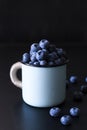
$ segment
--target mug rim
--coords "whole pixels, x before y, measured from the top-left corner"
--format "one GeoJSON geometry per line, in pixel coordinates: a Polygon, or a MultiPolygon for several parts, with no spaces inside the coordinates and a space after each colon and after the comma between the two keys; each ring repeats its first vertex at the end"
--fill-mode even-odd
{"type": "Polygon", "coordinates": [[[62,66],[69,63],[69,59],[65,59],[67,60],[65,62],[58,65],[48,66],[39,66],[31,65],[27,63],[22,63],[24,62],[20,61],[23,65],[32,67],[43,68],[49,68],[62,66]]]}

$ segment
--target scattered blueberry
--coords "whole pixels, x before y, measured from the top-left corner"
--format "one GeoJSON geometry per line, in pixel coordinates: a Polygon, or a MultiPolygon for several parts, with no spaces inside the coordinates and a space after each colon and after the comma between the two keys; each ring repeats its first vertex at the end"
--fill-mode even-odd
{"type": "Polygon", "coordinates": [[[22,62],[24,63],[28,63],[30,58],[29,59],[29,54],[28,53],[24,53],[22,56],[22,62]]]}
{"type": "Polygon", "coordinates": [[[78,76],[71,76],[69,80],[70,80],[70,84],[71,82],[72,84],[77,83],[78,78],[76,77],[78,76]]]}
{"type": "Polygon", "coordinates": [[[75,91],[73,94],[73,97],[74,101],[82,101],[83,95],[83,93],[79,91],[75,91]]]}
{"type": "Polygon", "coordinates": [[[44,49],[48,48],[49,44],[49,41],[45,39],[43,39],[39,42],[39,46],[43,49],[44,49]]]}
{"type": "Polygon", "coordinates": [[[70,109],[70,115],[76,117],[77,115],[78,117],[80,113],[80,109],[77,107],[73,107],[71,108],[70,109]]]}
{"type": "Polygon", "coordinates": [[[81,86],[80,89],[82,93],[86,94],[87,92],[87,84],[85,84],[81,86]]]}
{"type": "Polygon", "coordinates": [[[70,115],[65,115],[61,117],[60,120],[61,124],[66,125],[70,125],[72,121],[72,119],[70,115]]]}
{"type": "Polygon", "coordinates": [[[61,113],[61,109],[57,107],[54,107],[50,109],[49,114],[53,117],[58,117],[60,114],[61,113]]]}
{"type": "Polygon", "coordinates": [[[85,81],[87,84],[87,77],[85,77],[85,81]]]}

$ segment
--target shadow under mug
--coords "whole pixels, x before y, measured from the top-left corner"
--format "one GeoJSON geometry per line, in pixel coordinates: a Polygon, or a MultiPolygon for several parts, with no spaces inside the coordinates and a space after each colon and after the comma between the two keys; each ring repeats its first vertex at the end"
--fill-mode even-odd
{"type": "Polygon", "coordinates": [[[22,97],[25,103],[27,103],[29,105],[36,107],[50,107],[55,106],[60,104],[65,100],[66,94],[66,70],[67,62],[64,64],[58,66],[52,67],[38,67],[32,66],[25,64],[24,64],[20,62],[17,62],[13,64],[10,69],[10,77],[13,84],[18,87],[22,89],[22,97]],[[22,69],[22,81],[19,80],[17,76],[17,73],[18,69],[22,69]]]}

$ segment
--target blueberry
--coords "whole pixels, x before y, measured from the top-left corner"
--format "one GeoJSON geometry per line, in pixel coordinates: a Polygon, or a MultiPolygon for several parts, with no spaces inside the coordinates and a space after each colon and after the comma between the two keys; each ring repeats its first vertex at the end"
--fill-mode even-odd
{"type": "Polygon", "coordinates": [[[87,84],[87,77],[85,77],[85,81],[87,84]]]}
{"type": "Polygon", "coordinates": [[[69,82],[73,84],[77,83],[78,78],[76,77],[78,76],[71,76],[69,80],[71,81],[69,82]]]}
{"type": "Polygon", "coordinates": [[[64,63],[63,58],[59,58],[55,60],[55,64],[58,65],[63,64],[64,63]]]}
{"type": "Polygon", "coordinates": [[[48,55],[48,59],[49,61],[53,61],[58,58],[57,53],[55,52],[50,53],[48,55]]]}
{"type": "Polygon", "coordinates": [[[60,114],[61,113],[61,109],[57,107],[54,107],[50,109],[49,114],[53,117],[58,117],[60,114]]]}
{"type": "Polygon", "coordinates": [[[72,119],[70,115],[65,115],[61,117],[60,120],[61,124],[66,125],[70,125],[72,121],[72,119]]]}
{"type": "Polygon", "coordinates": [[[34,53],[35,56],[36,52],[34,51],[30,51],[30,55],[31,57],[34,53]]]}
{"type": "Polygon", "coordinates": [[[30,60],[33,62],[37,61],[36,60],[36,53],[34,53],[30,56],[30,60]]]}
{"type": "Polygon", "coordinates": [[[29,65],[33,65],[33,62],[31,61],[29,61],[29,65]]]}
{"type": "Polygon", "coordinates": [[[39,46],[43,49],[44,49],[48,48],[49,44],[49,41],[45,39],[43,39],[39,42],[39,46]]]}
{"type": "Polygon", "coordinates": [[[41,60],[40,62],[40,66],[47,66],[47,61],[45,60],[41,60]]]}
{"type": "Polygon", "coordinates": [[[36,51],[34,52],[37,52],[40,48],[38,43],[34,43],[31,45],[30,52],[36,51]]]}
{"type": "Polygon", "coordinates": [[[77,115],[78,117],[80,113],[80,109],[77,107],[73,107],[71,108],[70,109],[70,115],[76,117],[77,115]]]}
{"type": "Polygon", "coordinates": [[[50,44],[48,49],[50,53],[56,51],[56,46],[52,44],[50,44]]]}
{"type": "Polygon", "coordinates": [[[43,50],[39,50],[36,54],[36,58],[38,61],[41,60],[45,60],[47,56],[47,55],[46,51],[43,50]]]}
{"type": "Polygon", "coordinates": [[[76,101],[82,101],[83,95],[83,93],[79,91],[75,91],[73,94],[73,99],[76,101]]]}
{"type": "Polygon", "coordinates": [[[48,66],[54,66],[55,64],[53,61],[49,61],[48,64],[48,66]]]}
{"type": "Polygon", "coordinates": [[[37,61],[36,60],[33,64],[33,65],[38,66],[40,66],[40,63],[37,61]]]}
{"type": "Polygon", "coordinates": [[[28,63],[30,59],[30,57],[28,53],[24,53],[22,56],[22,62],[24,63],[28,63]]]}
{"type": "Polygon", "coordinates": [[[60,56],[65,54],[64,50],[61,48],[56,48],[58,55],[60,55],[60,56]]]}
{"type": "Polygon", "coordinates": [[[87,92],[87,85],[85,84],[81,86],[80,89],[82,93],[86,94],[87,92]]]}

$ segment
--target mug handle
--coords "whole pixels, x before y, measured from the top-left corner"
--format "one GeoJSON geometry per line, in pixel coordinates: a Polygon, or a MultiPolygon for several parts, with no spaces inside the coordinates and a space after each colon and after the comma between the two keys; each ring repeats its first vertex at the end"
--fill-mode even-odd
{"type": "Polygon", "coordinates": [[[13,64],[10,69],[10,78],[13,84],[18,87],[22,89],[22,81],[19,80],[17,76],[17,71],[20,69],[22,69],[22,63],[21,62],[17,62],[13,64]]]}

